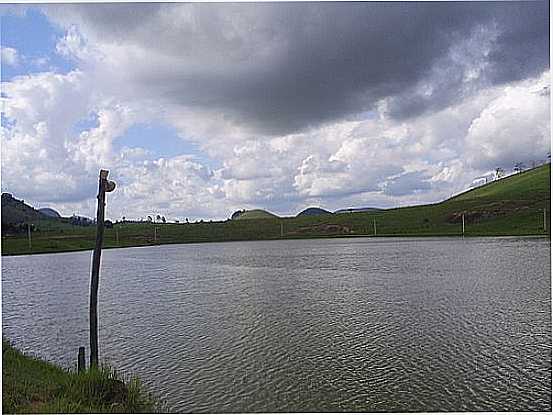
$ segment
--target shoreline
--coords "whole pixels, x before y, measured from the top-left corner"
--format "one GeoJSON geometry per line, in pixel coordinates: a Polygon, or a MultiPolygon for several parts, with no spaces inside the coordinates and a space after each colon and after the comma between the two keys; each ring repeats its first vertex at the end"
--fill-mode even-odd
{"type": "MultiPolygon", "coordinates": [[[[203,240],[193,241],[175,241],[151,244],[144,244],[117,246],[103,246],[102,250],[148,247],[172,245],[184,245],[197,244],[220,243],[247,242],[272,241],[301,240],[335,239],[358,238],[380,238],[384,239],[391,238],[459,238],[463,239],[482,238],[538,238],[551,239],[551,233],[545,234],[472,234],[468,235],[450,234],[386,234],[382,235],[364,234],[349,234],[343,235],[321,236],[290,237],[278,238],[240,239],[218,240],[213,240],[207,241],[203,240]]],[[[0,257],[7,257],[64,253],[89,251],[93,251],[93,247],[87,248],[64,249],[42,250],[37,250],[29,252],[10,253],[6,254],[2,252],[0,257]]]]}

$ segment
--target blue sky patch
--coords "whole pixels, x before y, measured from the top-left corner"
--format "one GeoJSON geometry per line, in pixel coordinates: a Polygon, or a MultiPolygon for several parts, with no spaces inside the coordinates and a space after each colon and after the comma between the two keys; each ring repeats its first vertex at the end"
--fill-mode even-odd
{"type": "Polygon", "coordinates": [[[73,133],[78,135],[84,131],[87,131],[99,127],[99,122],[97,113],[92,113],[86,117],[78,121],[73,127],[73,133]]]}
{"type": "Polygon", "coordinates": [[[19,56],[19,63],[15,66],[2,64],[1,81],[8,81],[17,76],[40,72],[53,71],[59,73],[67,73],[76,68],[75,64],[57,53],[56,46],[58,39],[64,35],[63,31],[50,23],[43,13],[35,9],[28,9],[21,15],[4,11],[0,15],[1,43],[2,47],[8,47],[16,49],[19,56]]]}
{"type": "Polygon", "coordinates": [[[137,147],[143,148],[149,151],[156,157],[173,157],[185,154],[194,156],[199,161],[212,168],[216,167],[214,160],[210,159],[199,147],[197,144],[187,141],[180,137],[176,129],[168,125],[160,123],[153,122],[151,123],[142,123],[136,124],[131,127],[119,138],[114,143],[115,149],[120,149],[124,147],[132,148],[137,147]]]}

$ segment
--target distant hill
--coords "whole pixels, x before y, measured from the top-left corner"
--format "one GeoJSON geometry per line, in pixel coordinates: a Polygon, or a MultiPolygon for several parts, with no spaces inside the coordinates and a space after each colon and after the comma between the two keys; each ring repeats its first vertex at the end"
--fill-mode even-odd
{"type": "Polygon", "coordinates": [[[259,219],[265,219],[278,218],[278,216],[269,212],[265,210],[259,209],[255,209],[253,210],[245,210],[236,212],[232,215],[231,219],[236,220],[259,219]]]}
{"type": "Polygon", "coordinates": [[[61,218],[61,215],[55,210],[51,208],[41,208],[37,210],[44,215],[55,218],[61,218]]]}
{"type": "Polygon", "coordinates": [[[18,200],[8,193],[2,193],[1,198],[1,221],[2,225],[23,223],[41,220],[51,219],[51,217],[46,215],[38,210],[27,204],[22,200],[18,200]]]}
{"type": "Polygon", "coordinates": [[[309,207],[297,214],[297,216],[314,216],[319,215],[332,214],[332,212],[326,210],[321,208],[315,207],[309,207]]]}
{"type": "Polygon", "coordinates": [[[363,212],[370,213],[374,213],[379,212],[384,210],[384,209],[369,207],[363,207],[361,208],[350,208],[340,209],[334,212],[335,214],[350,213],[363,212]]]}

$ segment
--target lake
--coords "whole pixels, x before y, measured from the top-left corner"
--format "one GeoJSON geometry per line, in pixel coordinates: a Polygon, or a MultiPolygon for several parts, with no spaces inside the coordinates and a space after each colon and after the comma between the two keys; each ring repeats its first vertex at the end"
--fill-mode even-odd
{"type": "MultiPolygon", "coordinates": [[[[225,412],[534,411],[551,411],[551,244],[547,238],[343,238],[335,239],[239,242],[177,245],[103,250],[99,294],[100,360],[109,362],[121,372],[136,375],[175,412],[225,412]]],[[[20,349],[67,367],[76,367],[78,346],[86,346],[88,356],[88,308],[91,252],[2,257],[2,303],[3,333],[20,349]]]]}

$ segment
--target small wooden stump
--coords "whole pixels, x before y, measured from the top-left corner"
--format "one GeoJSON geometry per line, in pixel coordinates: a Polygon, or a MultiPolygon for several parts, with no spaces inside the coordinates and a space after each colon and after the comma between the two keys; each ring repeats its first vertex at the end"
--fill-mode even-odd
{"type": "Polygon", "coordinates": [[[78,356],[78,373],[79,373],[83,372],[86,368],[85,363],[85,347],[79,347],[78,356]]]}

